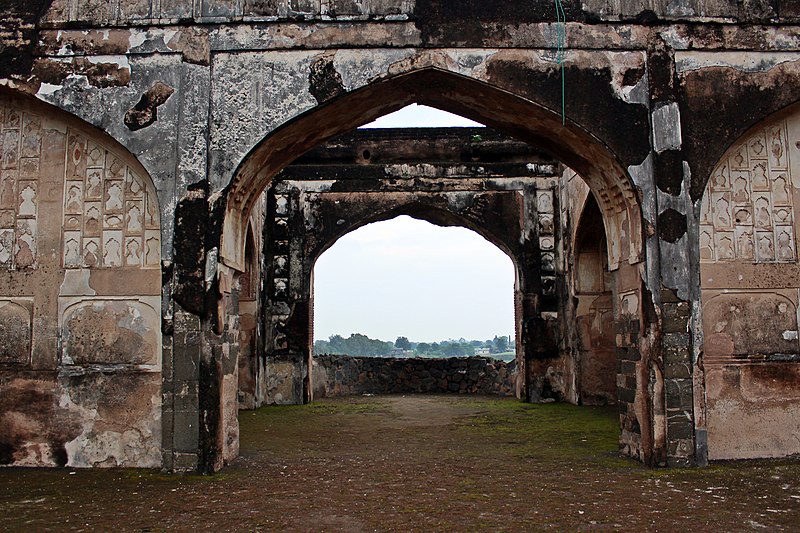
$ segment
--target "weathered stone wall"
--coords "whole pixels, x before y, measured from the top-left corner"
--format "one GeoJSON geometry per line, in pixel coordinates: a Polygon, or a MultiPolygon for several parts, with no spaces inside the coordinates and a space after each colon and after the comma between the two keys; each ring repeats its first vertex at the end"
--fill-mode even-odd
{"type": "Polygon", "coordinates": [[[316,398],[368,394],[446,393],[494,394],[502,396],[513,396],[516,371],[516,362],[507,362],[485,357],[468,357],[439,359],[411,358],[356,357],[340,355],[322,355],[314,357],[312,370],[314,394],[316,398]]]}
{"type": "Polygon", "coordinates": [[[25,99],[0,94],[0,336],[0,464],[39,466],[119,466],[158,467],[161,463],[161,314],[160,227],[158,203],[152,182],[138,163],[113,140],[52,109],[25,99]]]}
{"type": "Polygon", "coordinates": [[[704,193],[700,213],[700,250],[704,340],[709,458],[714,459],[779,456],[800,451],[800,340],[798,336],[798,303],[800,296],[800,283],[795,236],[800,205],[800,110],[795,109],[758,126],[733,146],[715,169],[704,193]]]}
{"type": "MultiPolygon", "coordinates": [[[[240,2],[233,0],[207,0],[185,3],[150,0],[133,2],[121,0],[99,3],[88,3],[77,0],[54,0],[43,22],[50,24],[77,22],[96,24],[146,25],[166,21],[194,20],[201,22],[222,22],[234,19],[273,21],[283,19],[329,20],[360,20],[378,18],[399,21],[418,18],[423,22],[421,30],[431,38],[448,35],[467,22],[474,24],[491,22],[527,24],[549,20],[554,16],[552,6],[545,2],[524,2],[517,0],[493,6],[471,1],[467,9],[455,4],[430,0],[336,0],[329,2],[317,0],[275,0],[260,2],[240,2]]],[[[617,0],[611,1],[590,0],[582,2],[563,2],[566,20],[595,20],[653,22],[660,20],[713,20],[728,21],[738,19],[743,22],[790,21],[800,17],[800,9],[790,0],[733,2],[729,0],[684,0],[677,2],[665,2],[661,0],[617,0]]]]}
{"type": "MultiPolygon", "coordinates": [[[[252,325],[240,322],[236,278],[245,269],[247,224],[263,190],[286,165],[324,140],[412,102],[425,103],[475,118],[534,144],[584,177],[603,213],[610,272],[614,272],[614,346],[625,378],[619,380],[624,446],[648,463],[703,464],[707,430],[713,457],[751,456],[765,442],[745,436],[741,447],[724,447],[740,437],[726,430],[749,422],[750,408],[763,409],[775,423],[757,425],[773,455],[795,452],[790,436],[797,403],[791,384],[794,368],[775,357],[793,355],[791,309],[797,309],[795,173],[789,195],[776,186],[781,168],[763,156],[771,187],[757,186],[758,168],[730,165],[732,183],[707,185],[725,152],[758,123],[796,103],[800,81],[800,11],[794,1],[629,0],[565,2],[566,23],[560,33],[552,3],[403,0],[249,2],[212,0],[190,2],[34,0],[6,2],[0,21],[0,83],[16,94],[31,94],[100,129],[96,131],[47,111],[30,110],[43,121],[19,128],[3,119],[3,146],[23,155],[4,154],[2,172],[15,206],[2,206],[2,292],[2,376],[8,391],[41,391],[39,407],[30,412],[27,393],[4,395],[5,456],[42,465],[73,460],[59,449],[85,434],[92,443],[120,433],[122,426],[83,426],[85,420],[127,419],[98,406],[127,404],[86,397],[79,381],[135,374],[152,385],[163,368],[163,397],[134,410],[140,414],[162,402],[164,466],[216,468],[221,450],[233,451],[238,344],[252,325]],[[67,171],[72,130],[121,160],[139,177],[153,179],[146,193],[118,189],[119,169],[112,162],[67,171]],[[91,320],[158,344],[156,358],[109,347],[95,354],[83,349],[77,333],[91,320]],[[66,391],[82,420],[76,427],[49,413],[51,396],[66,391]],[[739,308],[770,337],[762,349],[724,313],[739,308]],[[715,213],[746,206],[736,181],[745,176],[753,223],[714,220],[715,213]],[[159,226],[128,227],[127,214],[137,210],[152,221],[151,205],[159,206],[159,226]],[[96,196],[97,178],[81,171],[102,170],[103,197],[96,196]],[[712,221],[701,220],[703,197],[711,200],[712,221]],[[57,422],[22,428],[38,415],[57,422]],[[148,308],[161,317],[164,342],[148,308]],[[558,57],[559,35],[564,35],[564,57],[558,57]],[[723,370],[714,370],[714,358],[721,353],[723,370]],[[161,250],[155,266],[154,234],[161,250]],[[774,323],[763,310],[775,307],[774,323]],[[758,219],[764,206],[770,219],[758,219]]],[[[535,309],[519,335],[535,336],[564,321],[569,289],[559,285],[558,269],[565,257],[556,255],[554,298],[537,289],[516,300],[521,314],[535,309]]],[[[526,354],[522,391],[542,376],[572,396],[575,359],[555,362],[546,351],[526,354]]],[[[264,386],[281,373],[293,383],[283,393],[295,400],[305,377],[278,360],[264,386]]],[[[539,234],[526,227],[535,261],[546,261],[539,234]]],[[[796,131],[787,128],[784,148],[795,165],[796,131]]],[[[774,138],[766,131],[763,144],[772,154],[774,138]]]]}

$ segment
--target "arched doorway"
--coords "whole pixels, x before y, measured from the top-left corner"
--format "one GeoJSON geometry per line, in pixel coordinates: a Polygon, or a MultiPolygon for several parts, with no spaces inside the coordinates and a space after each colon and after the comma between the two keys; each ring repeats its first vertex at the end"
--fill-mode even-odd
{"type": "MultiPolygon", "coordinates": [[[[612,152],[578,124],[563,125],[559,115],[528,100],[483,82],[435,68],[427,68],[394,77],[339,96],[282,126],[266,137],[241,164],[227,190],[220,257],[224,269],[240,270],[244,259],[241,224],[259,193],[271,184],[283,167],[324,140],[415,101],[450,111],[495,127],[542,148],[566,164],[578,170],[596,198],[602,217],[608,249],[608,265],[614,281],[614,322],[617,332],[615,349],[625,354],[634,367],[625,381],[624,407],[628,452],[646,460],[653,439],[646,388],[639,378],[650,374],[644,369],[650,364],[636,357],[640,332],[647,326],[642,318],[641,292],[644,276],[641,210],[629,176],[612,152]]],[[[552,281],[540,278],[528,293],[519,298],[517,304],[530,319],[521,321],[521,337],[543,339],[533,351],[523,350],[526,367],[524,383],[519,386],[518,396],[536,401],[559,380],[560,369],[553,367],[550,360],[558,350],[558,295],[563,288],[554,275],[552,281]]],[[[275,321],[275,337],[266,339],[267,347],[295,353],[293,362],[277,359],[273,374],[282,401],[310,401],[307,350],[290,340],[306,336],[303,346],[308,346],[308,301],[301,306],[305,311],[287,304],[281,295],[290,294],[289,277],[277,278],[273,293],[286,313],[275,321]]],[[[558,226],[561,214],[558,195],[552,190],[535,192],[538,218],[522,232],[533,240],[524,255],[538,270],[559,270],[559,254],[542,247],[554,244],[541,233],[558,226]]],[[[302,226],[290,226],[284,211],[294,200],[280,193],[268,207],[268,218],[282,219],[275,235],[288,235],[302,226]]],[[[290,245],[288,239],[276,238],[277,267],[310,254],[290,245]]],[[[359,202],[351,203],[352,213],[359,211],[359,202]]],[[[313,234],[311,241],[320,240],[313,234]]]]}
{"type": "Polygon", "coordinates": [[[458,393],[480,393],[507,396],[514,392],[517,354],[495,349],[503,342],[485,342],[500,337],[514,345],[515,321],[514,317],[515,267],[510,258],[497,247],[473,231],[459,226],[441,227],[422,220],[401,215],[392,219],[361,226],[340,238],[317,259],[313,268],[313,296],[312,321],[314,332],[312,379],[314,398],[361,394],[458,393]]]}

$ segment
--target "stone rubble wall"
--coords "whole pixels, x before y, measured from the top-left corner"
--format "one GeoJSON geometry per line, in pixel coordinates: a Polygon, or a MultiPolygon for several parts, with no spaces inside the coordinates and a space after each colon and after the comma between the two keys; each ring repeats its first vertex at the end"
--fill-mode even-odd
{"type": "Polygon", "coordinates": [[[457,393],[494,394],[502,396],[513,396],[514,382],[516,374],[516,362],[507,362],[485,357],[468,357],[439,359],[411,358],[357,357],[344,355],[324,355],[314,357],[312,373],[315,398],[367,394],[430,393],[457,393]]]}

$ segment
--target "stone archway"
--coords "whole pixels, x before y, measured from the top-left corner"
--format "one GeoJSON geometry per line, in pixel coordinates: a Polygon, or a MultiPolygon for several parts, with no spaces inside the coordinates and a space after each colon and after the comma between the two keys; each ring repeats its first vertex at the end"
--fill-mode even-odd
{"type": "MultiPolygon", "coordinates": [[[[274,195],[278,201],[286,198],[288,225],[297,227],[297,217],[303,218],[308,233],[290,236],[289,248],[303,252],[269,256],[271,242],[267,244],[268,258],[285,265],[287,278],[266,277],[266,322],[272,325],[266,332],[268,364],[276,397],[271,398],[271,403],[296,403],[313,398],[310,390],[312,361],[313,289],[313,267],[320,255],[344,235],[367,224],[406,215],[442,226],[458,226],[470,229],[483,236],[511,259],[515,272],[516,343],[519,348],[517,366],[520,370],[515,388],[518,397],[527,397],[528,384],[525,379],[525,329],[538,320],[536,309],[523,303],[533,299],[540,290],[539,264],[524,252],[525,245],[532,246],[524,234],[524,205],[516,191],[401,192],[325,193],[309,193],[307,184],[304,191],[282,189],[274,195]],[[292,383],[294,392],[284,387],[292,383]],[[302,382],[303,391],[296,389],[302,382]]],[[[549,346],[551,356],[555,356],[555,347],[549,346]]],[[[539,351],[544,351],[544,342],[540,340],[539,351]]],[[[268,221],[268,231],[275,221],[268,221]]],[[[553,338],[558,335],[554,332],[547,338],[553,338]]],[[[535,190],[530,196],[535,199],[535,190]]]]}
{"type": "Polygon", "coordinates": [[[220,257],[224,263],[238,270],[242,270],[245,221],[260,193],[280,171],[300,155],[330,138],[413,103],[425,104],[461,115],[515,136],[548,151],[582,176],[595,193],[604,215],[608,242],[613,246],[609,259],[612,265],[628,262],[636,263],[642,260],[641,210],[630,177],[618,157],[592,133],[613,127],[600,121],[611,117],[588,116],[589,120],[596,119],[599,123],[584,125],[571,121],[564,125],[559,114],[526,98],[494,85],[437,67],[415,68],[412,63],[408,72],[393,75],[359,89],[330,98],[321,105],[282,125],[262,140],[240,164],[227,189],[220,257]]]}
{"type": "MultiPolygon", "coordinates": [[[[618,344],[616,348],[632,365],[623,397],[626,413],[626,451],[647,460],[652,440],[649,409],[651,404],[640,378],[650,374],[643,368],[649,365],[636,356],[641,329],[646,325],[641,315],[643,302],[641,290],[644,273],[641,210],[630,178],[616,155],[590,131],[603,131],[603,125],[587,129],[573,122],[564,125],[558,114],[525,98],[490,84],[436,67],[427,67],[378,81],[364,87],[329,99],[325,103],[279,127],[256,146],[240,165],[227,190],[220,257],[223,268],[240,269],[243,258],[241,224],[249,212],[251,204],[285,166],[300,155],[328,138],[413,102],[431,105],[487,124],[547,150],[563,162],[578,169],[598,200],[609,249],[609,267],[618,272],[616,296],[619,301],[614,303],[618,344]]],[[[551,339],[542,352],[549,352],[559,336],[548,333],[547,320],[558,320],[557,310],[548,311],[541,305],[547,298],[538,286],[536,293],[522,299],[517,305],[531,308],[536,319],[526,326],[528,334],[551,339]]],[[[278,382],[291,383],[291,401],[308,401],[308,395],[298,396],[298,391],[308,390],[308,372],[296,372],[292,365],[285,364],[275,374],[284,376],[278,382]]],[[[543,383],[531,386],[531,376],[549,376],[552,370],[544,353],[527,355],[530,362],[525,396],[535,400],[540,396],[530,394],[531,390],[543,390],[543,383]]],[[[550,196],[551,220],[557,217],[555,197],[550,196]]],[[[292,332],[299,325],[286,321],[280,327],[292,332]]],[[[307,331],[308,313],[304,313],[301,330],[307,331]]],[[[280,393],[282,398],[287,398],[288,389],[280,393]]]]}

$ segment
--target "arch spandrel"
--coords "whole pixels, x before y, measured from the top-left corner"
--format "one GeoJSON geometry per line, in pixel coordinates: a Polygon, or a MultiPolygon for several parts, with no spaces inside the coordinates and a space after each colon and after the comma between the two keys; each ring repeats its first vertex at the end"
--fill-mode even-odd
{"type": "Polygon", "coordinates": [[[243,226],[255,200],[276,174],[298,156],[336,134],[352,129],[411,103],[421,103],[459,114],[515,136],[547,150],[580,173],[598,197],[602,210],[614,222],[610,225],[609,242],[621,240],[630,241],[629,254],[622,251],[610,259],[615,266],[620,260],[638,262],[642,257],[640,210],[631,180],[614,154],[585,128],[571,121],[564,125],[560,113],[480,80],[444,70],[436,66],[397,75],[334,98],[281,126],[259,143],[238,168],[228,188],[226,211],[220,254],[223,262],[239,270],[243,264],[243,226]]]}

